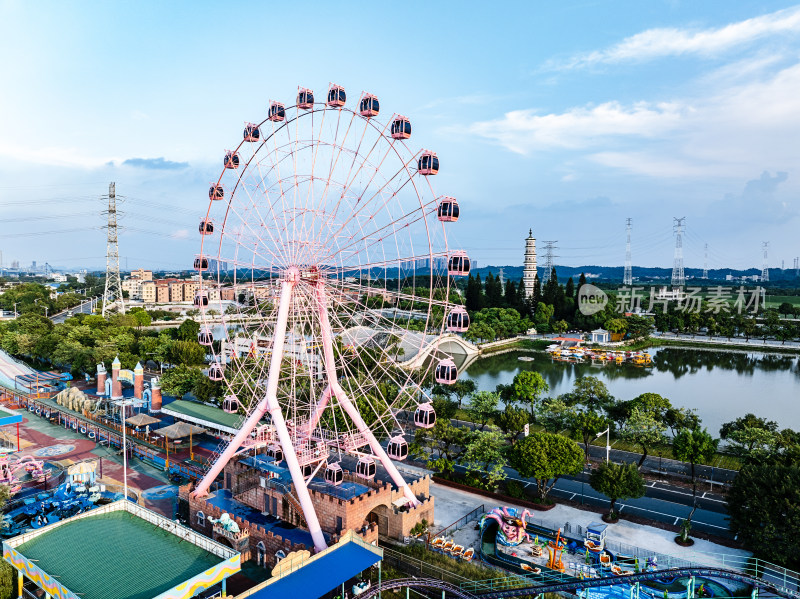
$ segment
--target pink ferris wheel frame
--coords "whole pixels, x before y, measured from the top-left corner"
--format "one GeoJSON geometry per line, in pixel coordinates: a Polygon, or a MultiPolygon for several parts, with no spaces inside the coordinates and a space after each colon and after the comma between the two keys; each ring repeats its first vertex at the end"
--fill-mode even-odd
{"type": "MultiPolygon", "coordinates": [[[[308,490],[308,481],[328,459],[330,449],[342,450],[341,438],[361,440],[344,446],[344,452],[379,461],[412,506],[419,503],[383,447],[379,436],[399,443],[397,414],[407,405],[390,404],[389,411],[369,402],[388,380],[401,390],[398,398],[424,406],[425,422],[419,426],[431,426],[430,405],[421,388],[406,392],[412,381],[391,365],[406,348],[419,351],[438,340],[447,328],[450,305],[450,258],[445,227],[450,220],[437,215],[440,199],[433,191],[429,174],[415,170],[422,153],[409,150],[406,136],[388,136],[389,128],[399,115],[380,125],[375,95],[363,93],[355,110],[323,101],[281,107],[281,119],[268,117],[257,125],[247,122],[242,143],[226,155],[224,169],[210,192],[209,208],[202,222],[215,222],[214,233],[201,235],[201,249],[196,261],[217,277],[210,286],[201,278],[199,296],[232,285],[236,306],[242,290],[252,294],[250,306],[221,317],[225,339],[213,362],[219,369],[230,367],[225,384],[243,378],[254,401],[240,404],[245,416],[237,434],[228,442],[193,493],[202,497],[232,457],[262,441],[280,446],[317,551],[327,547],[308,490]],[[260,367],[245,369],[243,358],[224,355],[238,344],[243,332],[229,333],[243,326],[254,342],[267,346],[266,360],[254,360],[260,367]],[[358,335],[369,337],[363,344],[378,355],[373,366],[378,375],[362,373],[366,362],[358,350],[348,357],[347,340],[359,345],[358,335]],[[326,411],[339,410],[342,415],[350,431],[326,430],[322,424],[326,411]],[[211,219],[220,189],[224,189],[224,216],[211,219]],[[360,114],[358,107],[364,97],[375,99],[368,114],[360,114]],[[203,247],[215,241],[215,269],[204,260],[212,254],[203,247]],[[427,280],[428,297],[418,294],[417,277],[427,280]],[[373,272],[383,272],[383,288],[373,282],[373,272]],[[424,320],[421,334],[412,335],[415,320],[424,320]],[[397,272],[397,288],[388,288],[392,270],[397,272]],[[300,125],[309,125],[310,135],[299,136],[300,125]],[[224,187],[232,172],[236,177],[232,185],[224,187]],[[362,413],[366,402],[370,423],[362,413]],[[268,414],[270,425],[260,422],[268,414]]],[[[208,346],[212,323],[206,301],[199,303],[208,346]]]]}

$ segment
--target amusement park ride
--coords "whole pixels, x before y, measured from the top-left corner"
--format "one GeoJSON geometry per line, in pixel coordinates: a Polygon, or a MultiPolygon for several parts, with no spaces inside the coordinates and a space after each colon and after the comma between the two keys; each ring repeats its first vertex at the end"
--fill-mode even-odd
{"type": "Polygon", "coordinates": [[[451,278],[469,274],[470,260],[465,252],[448,249],[446,229],[458,220],[461,211],[455,197],[437,196],[430,182],[441,166],[434,151],[410,149],[411,121],[398,113],[382,124],[377,118],[381,108],[377,97],[363,92],[354,109],[348,108],[345,88],[331,84],[321,103],[310,89],[299,88],[295,106],[271,101],[266,120],[245,125],[239,146],[224,153],[222,173],[209,189],[209,207],[198,228],[201,238],[200,254],[194,260],[195,270],[207,274],[194,300],[204,322],[197,340],[213,352],[208,378],[225,382],[228,392],[222,409],[243,416],[239,432],[219,450],[215,461],[192,494],[202,498],[232,457],[257,448],[287,465],[308,528],[317,550],[327,547],[307,486],[318,473],[331,486],[343,483],[342,455],[357,457],[356,475],[373,480],[379,461],[411,507],[420,503],[391,460],[406,459],[409,448],[399,419],[412,412],[415,425],[431,429],[437,418],[422,383],[431,376],[440,384],[454,384],[458,375],[456,364],[440,351],[417,373],[402,369],[398,356],[417,354],[446,332],[465,332],[470,324],[466,310],[450,303],[451,278]],[[223,326],[215,328],[208,315],[211,289],[233,286],[240,307],[223,315],[223,326]],[[265,356],[236,356],[231,350],[237,338],[250,338],[267,344],[265,356]]]}
{"type": "Polygon", "coordinates": [[[26,476],[28,480],[39,482],[45,481],[49,475],[49,471],[45,469],[43,462],[30,456],[25,456],[21,458],[17,456],[4,455],[0,457],[0,485],[4,485],[8,486],[11,494],[18,492],[21,488],[21,484],[26,476]],[[18,477],[18,473],[23,473],[22,478],[18,477]]]}

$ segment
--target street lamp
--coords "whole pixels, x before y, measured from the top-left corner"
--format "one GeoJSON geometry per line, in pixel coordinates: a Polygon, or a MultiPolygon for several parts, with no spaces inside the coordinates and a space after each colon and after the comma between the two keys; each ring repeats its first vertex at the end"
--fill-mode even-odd
{"type": "Polygon", "coordinates": [[[14,317],[17,318],[17,302],[14,302],[14,317]]]}
{"type": "Polygon", "coordinates": [[[611,447],[610,444],[610,425],[607,429],[597,434],[595,437],[595,440],[605,434],[607,438],[606,445],[606,463],[610,462],[609,461],[609,456],[611,447]]]}

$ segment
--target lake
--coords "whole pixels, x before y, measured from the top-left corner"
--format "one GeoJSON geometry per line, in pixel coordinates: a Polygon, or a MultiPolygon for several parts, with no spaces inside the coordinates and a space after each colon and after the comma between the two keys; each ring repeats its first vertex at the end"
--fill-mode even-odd
{"type": "Polygon", "coordinates": [[[797,356],[744,352],[665,347],[650,349],[654,366],[646,368],[627,364],[594,364],[588,361],[576,363],[556,361],[544,352],[511,352],[479,359],[468,367],[464,376],[475,380],[479,390],[493,391],[498,384],[509,384],[518,372],[526,370],[538,371],[550,386],[550,397],[570,391],[576,378],[588,375],[599,377],[617,399],[627,400],[646,392],[655,392],[667,398],[677,407],[695,408],[711,435],[718,436],[721,424],[750,412],[777,422],[781,428],[800,430],[800,361],[797,356]],[[519,356],[529,356],[534,361],[520,361],[519,356]]]}

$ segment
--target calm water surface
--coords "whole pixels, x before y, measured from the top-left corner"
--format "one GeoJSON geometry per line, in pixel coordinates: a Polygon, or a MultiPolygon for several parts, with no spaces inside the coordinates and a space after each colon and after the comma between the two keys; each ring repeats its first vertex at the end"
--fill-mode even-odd
{"type": "Polygon", "coordinates": [[[646,392],[654,392],[670,399],[673,405],[696,409],[706,427],[716,436],[721,424],[749,412],[778,422],[781,428],[800,430],[800,363],[796,356],[728,351],[714,351],[664,347],[650,350],[654,366],[647,368],[626,364],[593,364],[589,362],[575,363],[556,361],[544,352],[512,352],[480,359],[467,368],[466,377],[475,380],[480,390],[494,390],[498,384],[510,384],[518,371],[527,370],[538,371],[550,386],[550,397],[570,391],[576,378],[587,375],[597,376],[617,399],[627,400],[646,392]],[[530,356],[534,361],[520,361],[519,356],[530,356]]]}

